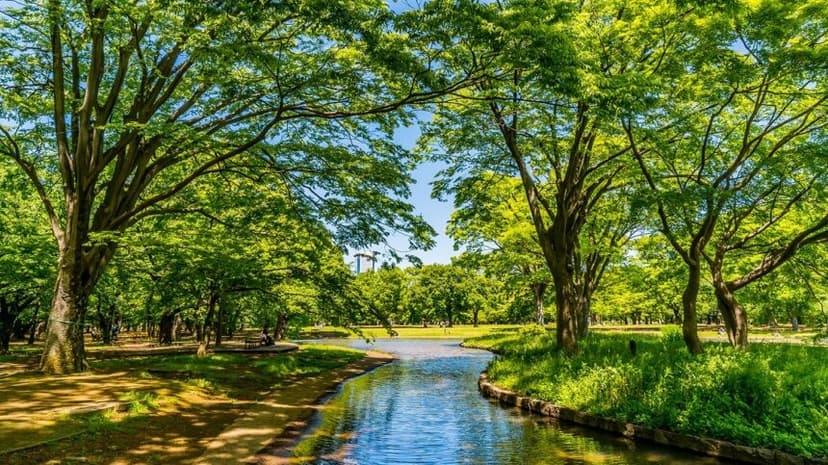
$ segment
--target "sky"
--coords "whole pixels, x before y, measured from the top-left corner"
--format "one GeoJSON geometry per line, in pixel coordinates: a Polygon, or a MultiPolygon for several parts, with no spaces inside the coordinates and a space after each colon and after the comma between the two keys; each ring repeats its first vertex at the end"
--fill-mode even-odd
{"type": "MultiPolygon", "coordinates": [[[[458,253],[453,250],[453,242],[445,233],[447,223],[453,209],[451,197],[446,201],[440,201],[431,197],[432,183],[436,174],[442,167],[440,163],[426,162],[418,166],[412,174],[416,184],[411,186],[411,198],[407,200],[415,207],[415,211],[425,219],[437,233],[435,246],[429,250],[408,251],[408,239],[402,234],[393,234],[387,239],[389,246],[397,250],[400,255],[414,254],[421,259],[424,264],[432,264],[436,263],[447,264],[452,256],[458,253]]],[[[395,142],[407,149],[413,148],[420,133],[419,125],[414,125],[397,129],[394,136],[395,142]]],[[[388,249],[382,246],[378,246],[373,250],[381,252],[377,259],[379,265],[386,259],[388,249]]],[[[345,262],[353,262],[355,250],[351,250],[345,262]]],[[[406,260],[399,264],[403,267],[410,265],[406,260]]]]}

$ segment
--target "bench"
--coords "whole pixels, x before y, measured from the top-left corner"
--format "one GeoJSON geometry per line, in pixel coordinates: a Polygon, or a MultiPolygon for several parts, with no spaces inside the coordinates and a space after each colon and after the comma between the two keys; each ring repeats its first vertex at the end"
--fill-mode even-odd
{"type": "Polygon", "coordinates": [[[244,339],[244,348],[247,349],[251,349],[259,347],[261,343],[261,339],[257,337],[253,338],[248,337],[244,339]]]}

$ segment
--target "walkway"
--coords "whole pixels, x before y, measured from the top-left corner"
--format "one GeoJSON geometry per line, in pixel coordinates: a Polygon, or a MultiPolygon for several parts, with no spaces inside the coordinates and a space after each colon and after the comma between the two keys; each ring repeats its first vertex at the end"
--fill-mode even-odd
{"type": "Polygon", "coordinates": [[[286,455],[286,448],[293,444],[289,436],[295,436],[303,430],[315,410],[325,408],[317,404],[319,399],[335,392],[343,381],[394,360],[391,355],[370,350],[366,357],[347,366],[297,381],[289,380],[285,382],[289,389],[273,391],[270,395],[249,409],[247,415],[241,417],[209,443],[204,454],[194,463],[198,465],[234,465],[242,463],[279,464],[288,462],[279,455],[286,455]],[[265,454],[256,455],[266,448],[265,454]]]}

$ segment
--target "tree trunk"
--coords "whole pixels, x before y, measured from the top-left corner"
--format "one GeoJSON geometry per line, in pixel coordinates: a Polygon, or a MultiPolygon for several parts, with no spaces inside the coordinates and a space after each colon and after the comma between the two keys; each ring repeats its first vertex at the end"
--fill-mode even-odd
{"type": "Polygon", "coordinates": [[[473,311],[472,309],[473,321],[473,327],[475,327],[475,328],[479,326],[479,309],[474,309],[473,311]]]}
{"type": "Polygon", "coordinates": [[[726,283],[722,281],[722,276],[720,272],[714,272],[713,281],[714,291],[717,301],[717,305],[723,320],[730,344],[734,347],[745,349],[748,347],[748,324],[747,315],[744,309],[735,297],[734,293],[729,289],[726,283]]]}
{"type": "Polygon", "coordinates": [[[70,188],[65,185],[64,192],[66,199],[66,224],[63,230],[55,233],[58,249],[58,262],[54,292],[47,324],[46,338],[39,368],[46,374],[63,374],[83,371],[87,368],[83,335],[88,306],[88,299],[99,279],[102,271],[116,250],[115,243],[90,245],[88,230],[90,221],[90,210],[94,203],[93,187],[85,186],[79,190],[77,185],[70,188]]]}
{"type": "Polygon", "coordinates": [[[688,280],[682,298],[683,317],[682,326],[683,338],[690,353],[695,355],[703,353],[701,342],[698,336],[697,321],[697,299],[699,292],[701,271],[699,262],[688,263],[688,280]]]}
{"type": "Polygon", "coordinates": [[[215,346],[221,346],[222,342],[223,330],[223,324],[225,316],[224,306],[220,301],[216,303],[217,308],[217,312],[215,320],[215,325],[214,329],[215,335],[215,346]]]}
{"type": "Polygon", "coordinates": [[[747,315],[744,309],[735,297],[734,291],[724,279],[722,271],[722,265],[724,254],[724,249],[719,247],[714,259],[709,263],[711,274],[712,282],[719,312],[724,323],[730,344],[734,347],[746,349],[748,345],[748,324],[747,315]]]}
{"type": "MultiPolygon", "coordinates": [[[[577,306],[576,325],[576,334],[578,339],[586,338],[589,334],[590,318],[591,311],[590,306],[590,299],[587,295],[587,289],[581,289],[584,293],[579,296],[579,305],[577,306]]],[[[587,287],[587,284],[583,285],[587,287]]]]}
{"type": "Polygon", "coordinates": [[[175,339],[175,323],[177,316],[182,309],[178,308],[171,311],[164,312],[161,316],[158,329],[158,340],[159,344],[166,345],[172,344],[175,339]]]}
{"type": "Polygon", "coordinates": [[[533,283],[531,287],[533,292],[534,297],[535,315],[536,323],[542,326],[545,324],[543,296],[547,287],[547,283],[533,283]]]}
{"type": "MultiPolygon", "coordinates": [[[[87,367],[84,343],[83,332],[88,300],[88,285],[82,282],[80,269],[82,265],[79,263],[74,266],[60,264],[47,328],[47,332],[44,349],[41,360],[40,367],[43,372],[51,374],[64,374],[84,371],[87,367]]],[[[62,261],[68,261],[67,257],[62,257],[62,261]]]]}
{"type": "Polygon", "coordinates": [[[11,309],[11,303],[3,296],[0,300],[0,353],[8,353],[9,349],[13,323],[16,318],[16,314],[11,309]]]}
{"type": "Polygon", "coordinates": [[[276,325],[274,329],[274,340],[281,341],[285,339],[285,337],[289,319],[289,315],[286,313],[280,313],[277,318],[276,325]]]}
{"type": "Polygon", "coordinates": [[[577,341],[577,324],[578,306],[580,302],[579,293],[577,289],[571,272],[566,265],[566,257],[554,257],[551,268],[556,294],[556,308],[557,312],[556,325],[556,339],[558,348],[570,354],[578,353],[577,341]]]}
{"type": "Polygon", "coordinates": [[[39,301],[35,308],[34,313],[32,317],[32,322],[31,324],[29,337],[27,343],[30,346],[34,345],[35,340],[37,332],[38,322],[38,318],[37,318],[39,310],[39,301]]]}
{"type": "Polygon", "coordinates": [[[10,339],[11,333],[3,329],[0,333],[0,354],[4,354],[9,352],[10,344],[10,339]]]}
{"type": "Polygon", "coordinates": [[[116,306],[114,303],[110,303],[106,312],[99,311],[99,326],[102,332],[101,337],[104,345],[112,345],[112,331],[116,306]]]}
{"type": "Polygon", "coordinates": [[[207,348],[210,342],[212,334],[213,322],[218,296],[215,292],[211,291],[207,304],[207,314],[199,332],[199,343],[197,351],[197,357],[205,357],[207,353],[207,348]]]}
{"type": "Polygon", "coordinates": [[[209,345],[211,339],[212,333],[212,326],[206,326],[202,334],[202,339],[199,343],[196,355],[199,357],[203,357],[207,355],[207,349],[209,345]]]}

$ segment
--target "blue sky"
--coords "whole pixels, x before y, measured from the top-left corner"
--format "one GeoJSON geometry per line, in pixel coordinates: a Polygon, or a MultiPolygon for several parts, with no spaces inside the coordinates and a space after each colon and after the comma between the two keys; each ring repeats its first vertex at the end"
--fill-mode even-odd
{"type": "MultiPolygon", "coordinates": [[[[413,172],[412,176],[415,180],[415,184],[411,188],[412,196],[410,200],[416,210],[432,227],[438,233],[435,247],[430,250],[412,252],[426,264],[437,263],[449,263],[451,257],[456,253],[453,249],[453,242],[445,233],[446,225],[453,209],[450,197],[445,203],[431,197],[432,188],[431,183],[442,165],[434,162],[427,162],[422,164],[413,172]]],[[[415,126],[399,129],[395,134],[395,141],[406,148],[412,148],[420,134],[419,128],[415,126]]],[[[391,245],[398,248],[407,246],[407,240],[400,236],[395,236],[388,239],[391,245]]]]}
{"type": "MultiPolygon", "coordinates": [[[[427,221],[437,233],[435,246],[429,250],[408,251],[408,239],[402,234],[392,234],[388,239],[388,245],[398,251],[400,255],[414,254],[421,259],[424,264],[443,263],[449,263],[451,257],[457,253],[453,249],[453,242],[445,233],[445,229],[453,208],[451,199],[444,202],[431,198],[432,183],[436,174],[441,169],[441,164],[433,162],[427,162],[420,165],[412,174],[416,184],[411,186],[411,197],[408,201],[415,207],[415,211],[427,221]]],[[[409,127],[399,128],[395,133],[394,140],[404,148],[409,149],[413,147],[420,134],[419,126],[415,124],[409,127]]],[[[380,264],[388,255],[388,247],[378,246],[374,249],[382,254],[377,258],[380,264]]],[[[345,262],[354,262],[353,254],[357,251],[351,250],[345,262]]],[[[404,261],[400,266],[408,266],[408,262],[404,261]]]]}

